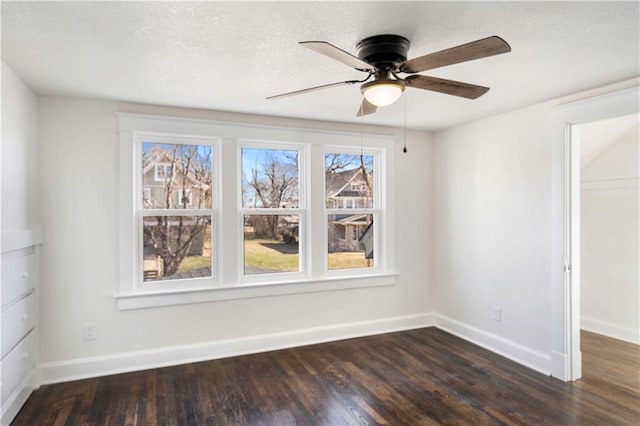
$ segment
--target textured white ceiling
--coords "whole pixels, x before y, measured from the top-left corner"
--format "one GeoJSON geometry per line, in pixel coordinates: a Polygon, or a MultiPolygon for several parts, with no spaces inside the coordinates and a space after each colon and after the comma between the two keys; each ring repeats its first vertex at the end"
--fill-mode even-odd
{"type": "MultiPolygon", "coordinates": [[[[512,53],[450,66],[424,73],[491,87],[488,93],[475,101],[414,89],[407,90],[407,125],[412,128],[435,130],[599,86],[639,76],[639,2],[581,2],[135,2],[2,2],[2,59],[40,95],[67,95],[270,115],[356,123],[355,114],[361,98],[358,86],[345,86],[274,101],[264,100],[270,95],[359,77],[363,74],[296,44],[303,40],[325,40],[355,54],[355,43],[367,36],[385,33],[399,34],[411,39],[410,58],[496,34],[511,43],[512,53]]],[[[403,101],[365,117],[365,123],[398,126],[403,124],[403,101]]]]}

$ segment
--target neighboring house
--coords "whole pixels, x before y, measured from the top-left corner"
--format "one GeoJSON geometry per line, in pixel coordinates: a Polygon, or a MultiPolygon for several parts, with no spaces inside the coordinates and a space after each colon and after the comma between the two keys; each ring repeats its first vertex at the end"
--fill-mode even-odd
{"type": "MultiPolygon", "coordinates": [[[[371,175],[365,175],[362,168],[357,168],[346,171],[329,173],[326,176],[326,208],[331,209],[367,209],[373,207],[372,186],[373,179],[371,175]]],[[[329,217],[329,230],[328,247],[330,252],[360,251],[359,241],[372,222],[372,215],[364,213],[352,214],[346,212],[342,214],[334,214],[329,217]]]]}
{"type": "Polygon", "coordinates": [[[209,185],[198,180],[190,170],[185,173],[183,165],[178,161],[172,161],[171,155],[165,151],[151,152],[150,159],[143,167],[143,202],[145,208],[194,208],[203,207],[205,199],[208,195],[209,185]]]}

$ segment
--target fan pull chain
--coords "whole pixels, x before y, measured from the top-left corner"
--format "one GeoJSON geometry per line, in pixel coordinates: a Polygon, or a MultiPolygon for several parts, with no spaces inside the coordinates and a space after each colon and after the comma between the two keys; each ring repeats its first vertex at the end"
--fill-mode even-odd
{"type": "Polygon", "coordinates": [[[404,93],[404,140],[404,144],[402,152],[407,154],[407,93],[404,93]]]}
{"type": "Polygon", "coordinates": [[[364,130],[363,119],[364,113],[363,115],[364,102],[362,102],[360,106],[360,133],[361,151],[360,155],[362,161],[363,158],[364,144],[364,130]]]}

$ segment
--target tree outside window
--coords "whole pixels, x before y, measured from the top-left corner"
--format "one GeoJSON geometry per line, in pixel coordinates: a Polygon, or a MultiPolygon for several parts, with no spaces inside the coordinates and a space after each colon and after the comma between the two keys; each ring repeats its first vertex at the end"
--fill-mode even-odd
{"type": "Polygon", "coordinates": [[[144,142],[142,144],[141,169],[142,224],[143,240],[143,281],[151,281],[212,277],[212,147],[208,145],[144,142]]]}
{"type": "Polygon", "coordinates": [[[299,151],[292,149],[272,149],[245,147],[241,149],[242,162],[241,173],[242,185],[243,251],[245,275],[291,272],[299,272],[301,268],[299,248],[300,232],[300,178],[299,151]]]}

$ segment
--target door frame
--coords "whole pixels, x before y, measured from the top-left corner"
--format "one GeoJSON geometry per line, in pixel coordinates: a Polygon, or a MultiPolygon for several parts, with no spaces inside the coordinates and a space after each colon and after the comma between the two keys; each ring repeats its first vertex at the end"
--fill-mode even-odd
{"type": "Polygon", "coordinates": [[[553,197],[554,234],[552,252],[553,261],[552,270],[553,305],[552,314],[552,375],[567,381],[578,380],[582,374],[582,364],[580,346],[580,177],[579,130],[574,125],[614,118],[640,112],[640,86],[636,86],[554,107],[552,114],[554,162],[553,197]]]}

